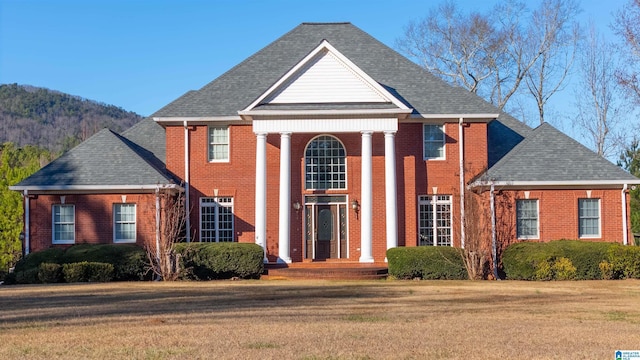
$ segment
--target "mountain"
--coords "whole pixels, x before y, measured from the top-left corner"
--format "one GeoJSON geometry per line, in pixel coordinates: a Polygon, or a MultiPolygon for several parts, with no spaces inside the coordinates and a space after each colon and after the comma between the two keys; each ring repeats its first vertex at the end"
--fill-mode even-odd
{"type": "Polygon", "coordinates": [[[7,142],[13,142],[19,146],[30,145],[36,145],[54,152],[66,151],[105,127],[119,132],[128,128],[142,119],[140,115],[125,110],[119,107],[90,100],[53,90],[26,85],[10,84],[2,84],[0,88],[0,144],[7,142]]]}

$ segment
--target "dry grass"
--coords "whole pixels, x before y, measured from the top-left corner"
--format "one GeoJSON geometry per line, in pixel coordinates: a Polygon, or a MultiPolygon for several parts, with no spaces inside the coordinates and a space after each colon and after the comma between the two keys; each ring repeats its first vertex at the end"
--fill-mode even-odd
{"type": "Polygon", "coordinates": [[[640,281],[541,282],[399,281],[345,282],[317,281],[250,281],[228,282],[128,283],[0,287],[0,358],[14,359],[27,358],[109,359],[120,358],[153,359],[200,359],[211,358],[244,359],[418,359],[613,359],[615,349],[640,349],[640,281]]]}

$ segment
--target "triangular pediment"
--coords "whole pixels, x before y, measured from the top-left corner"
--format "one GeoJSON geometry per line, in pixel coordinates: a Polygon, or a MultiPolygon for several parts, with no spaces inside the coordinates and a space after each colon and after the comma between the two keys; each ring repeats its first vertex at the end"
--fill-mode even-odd
{"type": "Polygon", "coordinates": [[[318,104],[386,104],[403,109],[408,109],[405,105],[391,94],[382,86],[353,63],[325,40],[315,49],[274,84],[245,110],[251,110],[258,106],[265,105],[318,104]]]}

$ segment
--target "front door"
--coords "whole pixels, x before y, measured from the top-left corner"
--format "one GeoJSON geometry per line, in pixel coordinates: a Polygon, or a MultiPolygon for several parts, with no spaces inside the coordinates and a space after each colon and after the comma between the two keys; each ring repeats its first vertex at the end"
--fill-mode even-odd
{"type": "Polygon", "coordinates": [[[306,259],[322,260],[343,258],[347,258],[346,219],[346,196],[314,196],[307,198],[307,202],[305,207],[306,215],[306,259]],[[336,200],[341,203],[331,203],[336,200]]]}

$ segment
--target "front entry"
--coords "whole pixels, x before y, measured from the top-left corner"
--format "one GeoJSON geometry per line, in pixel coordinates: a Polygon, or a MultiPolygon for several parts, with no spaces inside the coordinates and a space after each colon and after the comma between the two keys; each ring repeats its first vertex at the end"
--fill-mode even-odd
{"type": "Polygon", "coordinates": [[[346,196],[309,196],[305,198],[305,228],[306,248],[305,255],[306,259],[320,260],[348,258],[347,243],[347,218],[346,196]]]}

